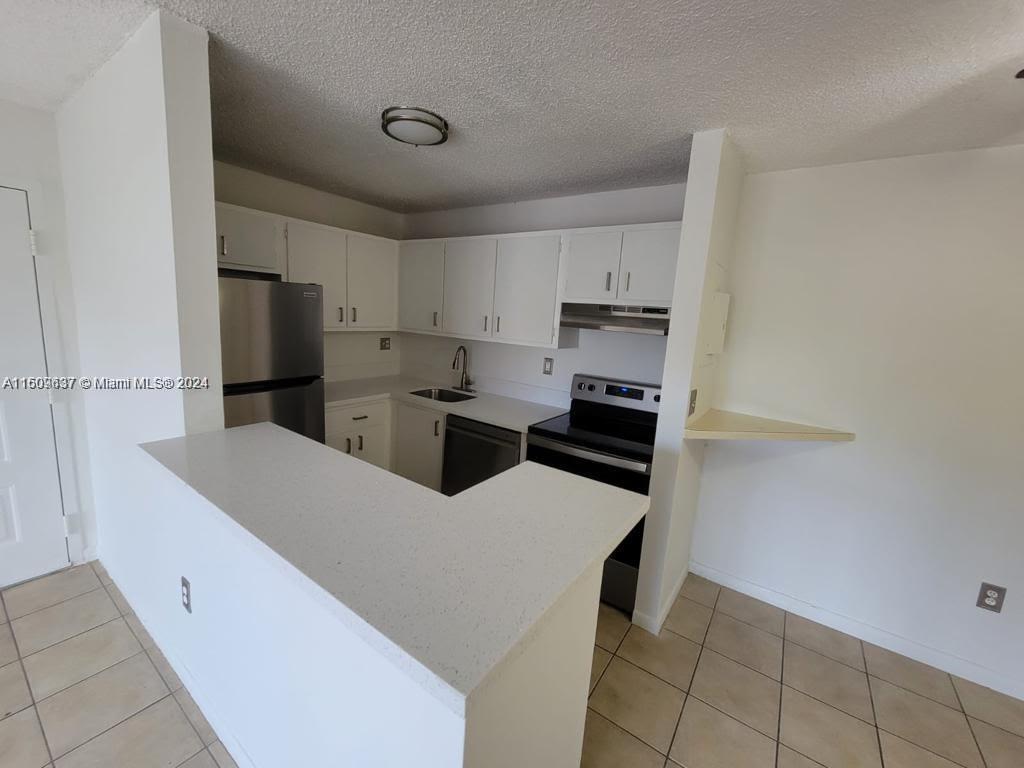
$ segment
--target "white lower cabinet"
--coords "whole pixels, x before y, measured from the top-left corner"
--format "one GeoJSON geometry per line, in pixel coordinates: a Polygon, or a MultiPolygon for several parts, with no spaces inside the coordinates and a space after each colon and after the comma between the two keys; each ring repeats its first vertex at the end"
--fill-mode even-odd
{"type": "Polygon", "coordinates": [[[440,492],[443,457],[445,418],[444,413],[399,402],[395,404],[394,457],[393,471],[408,479],[440,492]]]}
{"type": "Polygon", "coordinates": [[[370,404],[336,407],[329,407],[325,414],[326,422],[326,445],[361,459],[385,469],[390,469],[390,421],[391,406],[389,402],[368,403],[370,404]]]}

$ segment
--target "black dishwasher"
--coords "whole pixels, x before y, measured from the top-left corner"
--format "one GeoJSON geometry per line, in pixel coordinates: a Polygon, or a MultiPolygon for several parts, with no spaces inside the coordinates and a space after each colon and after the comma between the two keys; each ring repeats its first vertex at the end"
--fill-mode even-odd
{"type": "Polygon", "coordinates": [[[442,478],[442,491],[445,495],[452,496],[517,465],[520,459],[521,433],[449,414],[446,420],[442,478]]]}

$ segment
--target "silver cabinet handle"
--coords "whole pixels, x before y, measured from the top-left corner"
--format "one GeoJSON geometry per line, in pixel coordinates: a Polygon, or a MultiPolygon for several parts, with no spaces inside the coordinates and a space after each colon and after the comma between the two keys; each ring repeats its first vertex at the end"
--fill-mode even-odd
{"type": "Polygon", "coordinates": [[[358,451],[362,451],[364,446],[363,435],[358,435],[358,451]]]}
{"type": "Polygon", "coordinates": [[[439,436],[439,420],[435,420],[434,425],[434,436],[437,437],[439,436]]]}
{"type": "Polygon", "coordinates": [[[438,312],[434,310],[433,315],[433,326],[436,327],[438,326],[438,312]]]}
{"type": "Polygon", "coordinates": [[[496,333],[500,333],[500,316],[496,316],[496,322],[495,331],[496,333]]]}
{"type": "Polygon", "coordinates": [[[220,247],[219,252],[221,256],[227,256],[226,237],[224,234],[219,236],[220,243],[220,247]]]}
{"type": "Polygon", "coordinates": [[[612,273],[610,271],[606,273],[606,285],[605,290],[610,292],[611,286],[612,273]]]}
{"type": "Polygon", "coordinates": [[[357,320],[357,308],[354,306],[351,308],[352,322],[356,322],[357,320]]]}
{"type": "Polygon", "coordinates": [[[630,286],[631,272],[627,272],[626,277],[626,292],[630,291],[630,286]]]}
{"type": "Polygon", "coordinates": [[[351,438],[346,438],[346,451],[344,451],[348,454],[351,454],[352,446],[352,442],[351,438]]]}
{"type": "Polygon", "coordinates": [[[486,332],[488,328],[488,317],[486,314],[484,317],[483,328],[484,332],[486,332]]]}
{"type": "Polygon", "coordinates": [[[352,420],[356,421],[368,419],[368,415],[362,415],[358,416],[352,417],[352,420]]]}
{"type": "Polygon", "coordinates": [[[344,322],[344,308],[342,307],[338,307],[339,313],[339,322],[344,322]]]}

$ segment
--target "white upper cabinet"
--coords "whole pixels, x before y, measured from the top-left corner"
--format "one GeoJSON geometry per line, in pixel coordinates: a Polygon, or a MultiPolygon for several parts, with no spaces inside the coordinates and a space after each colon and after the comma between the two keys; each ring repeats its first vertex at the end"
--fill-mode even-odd
{"type": "Polygon", "coordinates": [[[564,295],[567,300],[597,302],[615,300],[617,296],[623,235],[622,231],[604,231],[600,232],[574,232],[568,236],[566,271],[566,281],[564,295]]]}
{"type": "Polygon", "coordinates": [[[681,229],[677,228],[626,230],[623,234],[621,254],[621,263],[618,275],[618,297],[632,302],[646,302],[669,303],[672,299],[681,229]]]}
{"type": "Polygon", "coordinates": [[[283,273],[285,263],[284,228],[283,220],[278,216],[221,203],[215,205],[217,238],[216,243],[218,265],[230,268],[277,273],[283,273]]]}
{"type": "Polygon", "coordinates": [[[443,308],[445,243],[442,239],[432,241],[406,242],[400,244],[399,284],[399,325],[402,329],[440,332],[443,308]]]}
{"type": "Polygon", "coordinates": [[[493,309],[496,251],[496,238],[481,238],[462,240],[450,240],[446,242],[444,282],[443,330],[456,335],[470,337],[491,337],[493,324],[493,309]]]}
{"type": "Polygon", "coordinates": [[[398,243],[392,240],[348,234],[348,271],[347,280],[348,302],[348,327],[360,329],[391,329],[397,325],[398,243]]]}
{"type": "Polygon", "coordinates": [[[345,232],[331,227],[295,221],[288,221],[288,278],[290,282],[315,283],[323,286],[324,329],[345,328],[348,316],[346,259],[347,245],[345,232]]]}
{"type": "Polygon", "coordinates": [[[493,337],[508,341],[545,344],[551,344],[554,340],[560,241],[559,235],[500,238],[497,242],[497,259],[494,286],[494,316],[493,337]]]}

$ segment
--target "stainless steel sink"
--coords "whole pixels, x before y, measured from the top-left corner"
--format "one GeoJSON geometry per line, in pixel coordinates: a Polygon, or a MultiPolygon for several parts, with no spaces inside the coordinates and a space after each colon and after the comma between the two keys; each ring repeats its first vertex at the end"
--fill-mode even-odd
{"type": "Polygon", "coordinates": [[[459,402],[472,399],[476,396],[473,395],[440,388],[428,388],[414,391],[413,390],[410,394],[442,402],[459,402]]]}

